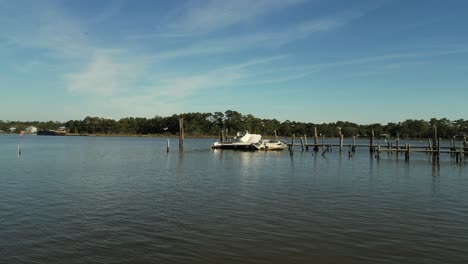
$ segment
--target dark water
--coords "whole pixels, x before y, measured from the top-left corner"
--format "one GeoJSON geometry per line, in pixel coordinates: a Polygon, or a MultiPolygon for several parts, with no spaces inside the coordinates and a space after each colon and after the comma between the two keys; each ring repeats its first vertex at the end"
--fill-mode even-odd
{"type": "Polygon", "coordinates": [[[211,139],[186,139],[185,152],[179,153],[176,148],[177,140],[171,139],[171,153],[165,154],[165,139],[147,138],[61,137],[26,136],[23,140],[23,155],[17,157],[18,136],[0,136],[0,263],[468,263],[468,161],[462,167],[443,155],[438,166],[426,154],[413,154],[409,163],[384,154],[379,161],[370,158],[367,150],[361,150],[350,160],[346,151],[341,154],[335,149],[324,157],[296,151],[292,158],[287,152],[255,152],[211,151],[211,139]]]}

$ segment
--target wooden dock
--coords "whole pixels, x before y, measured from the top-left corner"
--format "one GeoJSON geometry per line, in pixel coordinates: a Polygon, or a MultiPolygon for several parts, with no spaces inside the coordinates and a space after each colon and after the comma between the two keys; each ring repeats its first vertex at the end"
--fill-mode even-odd
{"type": "Polygon", "coordinates": [[[291,143],[288,143],[288,149],[291,156],[294,154],[295,147],[301,147],[301,151],[308,151],[311,149],[316,153],[322,148],[321,155],[324,156],[335,148],[342,152],[347,148],[348,154],[350,158],[354,156],[357,148],[367,148],[371,156],[372,156],[379,160],[381,153],[394,153],[398,156],[400,154],[404,154],[406,161],[409,161],[411,153],[424,153],[428,155],[432,155],[438,159],[441,154],[448,154],[458,163],[463,164],[465,153],[468,152],[468,145],[466,137],[464,137],[460,140],[457,141],[457,137],[454,136],[450,141],[450,146],[441,146],[442,139],[437,136],[437,129],[434,125],[433,130],[433,136],[427,140],[427,145],[412,146],[408,143],[401,145],[399,139],[397,139],[392,142],[386,142],[385,144],[375,143],[375,138],[374,131],[371,132],[368,144],[356,144],[356,137],[352,136],[352,142],[348,144],[344,145],[344,136],[340,131],[337,143],[324,143],[324,137],[322,137],[322,143],[319,143],[316,127],[314,130],[314,143],[312,144],[307,143],[307,136],[300,137],[300,143],[296,143],[296,134],[292,134],[291,143]]]}

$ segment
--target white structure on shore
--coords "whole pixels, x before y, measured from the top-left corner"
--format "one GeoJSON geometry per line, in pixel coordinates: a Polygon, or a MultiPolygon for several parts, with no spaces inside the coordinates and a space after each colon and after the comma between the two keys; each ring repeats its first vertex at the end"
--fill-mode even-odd
{"type": "Polygon", "coordinates": [[[31,126],[29,126],[25,128],[25,132],[28,133],[32,133],[30,134],[37,133],[37,127],[31,126]]]}
{"type": "Polygon", "coordinates": [[[15,127],[11,127],[10,129],[9,127],[9,132],[12,133],[16,131],[16,128],[15,127]]]}

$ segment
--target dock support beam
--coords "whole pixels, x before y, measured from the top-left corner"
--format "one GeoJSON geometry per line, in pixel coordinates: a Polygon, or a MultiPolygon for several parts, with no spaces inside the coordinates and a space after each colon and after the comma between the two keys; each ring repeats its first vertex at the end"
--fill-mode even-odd
{"type": "Polygon", "coordinates": [[[343,150],[344,136],[340,131],[340,152],[344,151],[343,150]]]}
{"type": "Polygon", "coordinates": [[[184,144],[184,133],[183,118],[179,118],[179,149],[182,150],[183,150],[184,144]]]}
{"type": "MultiPolygon", "coordinates": [[[[316,152],[317,152],[319,148],[318,147],[318,143],[319,145],[318,138],[317,129],[318,128],[314,127],[314,146],[313,150],[316,152]]],[[[322,143],[323,145],[323,141],[322,139],[322,143]]]]}

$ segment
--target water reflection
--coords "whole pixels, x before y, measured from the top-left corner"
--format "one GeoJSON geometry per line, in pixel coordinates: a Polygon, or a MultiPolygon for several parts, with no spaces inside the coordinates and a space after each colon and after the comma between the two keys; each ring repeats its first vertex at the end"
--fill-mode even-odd
{"type": "Polygon", "coordinates": [[[0,218],[4,227],[0,231],[0,248],[5,249],[0,256],[0,263],[15,263],[4,260],[22,259],[28,263],[59,259],[66,263],[78,263],[85,258],[88,262],[117,263],[130,259],[136,263],[174,262],[179,263],[312,263],[320,255],[319,263],[369,263],[378,262],[399,263],[403,258],[406,263],[463,263],[468,242],[467,211],[464,206],[468,203],[466,167],[452,164],[442,156],[440,161],[417,154],[408,162],[382,155],[379,162],[369,155],[368,149],[356,152],[351,160],[336,149],[322,156],[320,152],[296,152],[293,158],[286,152],[247,152],[209,149],[210,140],[186,140],[185,150],[181,153],[175,148],[166,156],[165,139],[39,138],[43,142],[39,150],[27,142],[27,159],[19,166],[14,166],[17,137],[0,146],[8,151],[0,152],[0,218]],[[58,152],[60,140],[69,141],[66,153],[58,152]],[[335,257],[343,252],[347,254],[346,258],[335,257]],[[15,238],[22,238],[20,243],[15,243],[15,238]],[[423,259],[430,252],[438,252],[423,259]]]}
{"type": "Polygon", "coordinates": [[[432,176],[435,177],[439,176],[440,174],[440,162],[438,157],[435,156],[437,155],[432,155],[432,176]]]}

